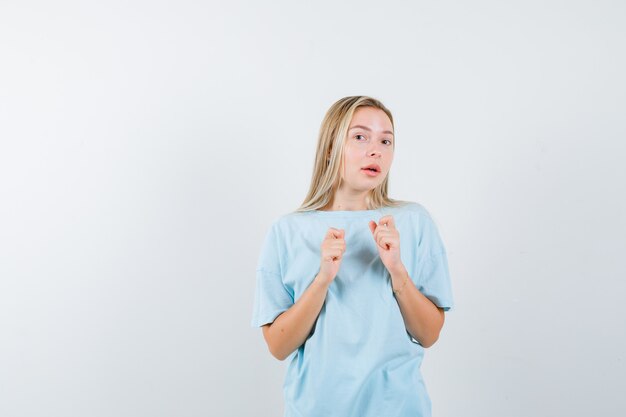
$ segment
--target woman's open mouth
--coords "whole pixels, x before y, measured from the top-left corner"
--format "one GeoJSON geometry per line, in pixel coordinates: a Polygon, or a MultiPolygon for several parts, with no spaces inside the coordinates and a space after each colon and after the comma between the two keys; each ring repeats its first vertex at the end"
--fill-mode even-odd
{"type": "Polygon", "coordinates": [[[381,173],[374,168],[369,168],[369,167],[367,168],[363,168],[360,170],[366,174],[366,175],[374,177],[380,174],[381,173]]]}

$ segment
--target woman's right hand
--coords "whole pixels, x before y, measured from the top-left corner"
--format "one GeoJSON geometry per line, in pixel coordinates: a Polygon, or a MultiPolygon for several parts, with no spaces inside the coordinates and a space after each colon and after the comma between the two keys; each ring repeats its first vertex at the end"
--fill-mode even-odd
{"type": "Polygon", "coordinates": [[[345,236],[345,230],[341,229],[329,228],[321,245],[321,259],[319,275],[330,283],[335,277],[339,269],[343,255],[346,248],[344,236],[345,236]]]}

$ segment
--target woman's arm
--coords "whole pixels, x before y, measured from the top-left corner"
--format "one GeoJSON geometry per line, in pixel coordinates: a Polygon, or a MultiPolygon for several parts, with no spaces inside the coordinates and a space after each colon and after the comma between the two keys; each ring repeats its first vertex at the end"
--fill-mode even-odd
{"type": "Polygon", "coordinates": [[[285,359],[294,351],[303,344],[310,333],[323,305],[328,288],[333,279],[326,279],[319,273],[299,299],[290,308],[279,315],[272,323],[262,326],[264,338],[272,355],[281,361],[285,359]]]}
{"type": "Polygon", "coordinates": [[[394,290],[400,290],[395,296],[400,308],[401,313],[406,327],[409,332],[423,347],[427,348],[433,345],[437,340],[444,323],[445,314],[442,308],[437,306],[419,291],[413,283],[404,266],[398,270],[389,271],[392,279],[392,286],[394,290]]]}

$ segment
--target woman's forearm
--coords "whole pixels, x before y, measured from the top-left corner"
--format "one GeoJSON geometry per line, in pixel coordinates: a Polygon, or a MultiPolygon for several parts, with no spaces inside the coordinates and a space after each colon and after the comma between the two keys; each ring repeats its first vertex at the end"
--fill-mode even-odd
{"type": "Polygon", "coordinates": [[[405,268],[403,267],[396,271],[390,271],[393,289],[403,288],[396,297],[407,331],[424,347],[431,347],[437,340],[444,322],[444,313],[442,309],[438,307],[415,287],[405,268]]]}
{"type": "Polygon", "coordinates": [[[318,275],[315,278],[299,299],[290,308],[279,315],[272,323],[263,326],[263,334],[269,349],[273,356],[282,361],[305,342],[310,333],[323,305],[329,285],[333,281],[318,275]]]}

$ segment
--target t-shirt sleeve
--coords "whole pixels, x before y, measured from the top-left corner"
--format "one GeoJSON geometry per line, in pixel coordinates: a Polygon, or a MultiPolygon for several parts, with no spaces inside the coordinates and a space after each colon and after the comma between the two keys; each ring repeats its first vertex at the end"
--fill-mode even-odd
{"type": "Polygon", "coordinates": [[[277,223],[274,221],[266,235],[258,259],[256,270],[256,285],[252,319],[251,324],[252,327],[260,327],[265,324],[272,323],[277,316],[288,309],[294,302],[292,295],[283,284],[280,260],[281,251],[280,242],[277,229],[277,223]]]}
{"type": "Polygon", "coordinates": [[[451,310],[454,306],[446,249],[442,240],[437,226],[428,213],[421,216],[418,237],[418,247],[419,259],[417,269],[417,276],[415,280],[420,291],[436,305],[447,311],[451,310]]]}

